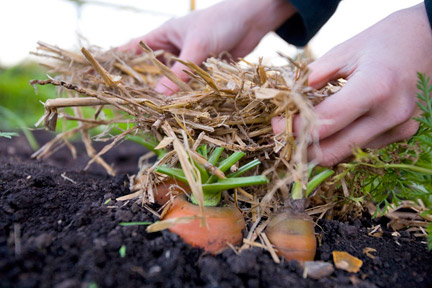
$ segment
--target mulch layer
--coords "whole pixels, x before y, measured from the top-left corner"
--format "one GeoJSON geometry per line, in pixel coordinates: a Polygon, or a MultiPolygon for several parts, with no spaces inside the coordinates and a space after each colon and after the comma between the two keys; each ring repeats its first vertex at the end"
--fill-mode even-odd
{"type": "MultiPolygon", "coordinates": [[[[100,169],[94,167],[88,172],[81,171],[89,159],[82,152],[74,161],[66,149],[59,151],[51,158],[43,162],[30,159],[31,150],[22,136],[0,140],[0,287],[179,287],[432,287],[432,253],[428,251],[423,239],[416,239],[407,232],[401,232],[397,238],[386,227],[386,219],[371,219],[367,216],[349,223],[321,220],[316,228],[322,239],[315,259],[333,263],[332,251],[345,251],[361,259],[363,263],[359,273],[351,273],[337,269],[329,276],[316,280],[303,277],[303,268],[296,261],[284,261],[279,264],[274,263],[269,253],[259,248],[243,251],[239,256],[230,249],[216,256],[205,254],[202,250],[191,247],[169,231],[147,233],[145,226],[120,226],[119,222],[144,221],[156,222],[156,217],[132,201],[126,202],[106,201],[128,193],[128,174],[136,173],[138,157],[145,153],[144,149],[132,143],[123,143],[106,156],[107,161],[114,164],[119,174],[115,177],[106,176],[100,169]],[[382,238],[368,236],[367,229],[380,223],[383,230],[382,238]],[[373,259],[362,252],[367,247],[376,249],[373,259]]],[[[79,152],[83,146],[78,144],[79,152]]]]}

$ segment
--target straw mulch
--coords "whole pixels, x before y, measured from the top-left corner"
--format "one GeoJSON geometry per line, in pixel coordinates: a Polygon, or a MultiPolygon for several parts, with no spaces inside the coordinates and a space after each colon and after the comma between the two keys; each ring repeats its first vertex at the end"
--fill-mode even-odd
{"type": "MultiPolygon", "coordinates": [[[[104,167],[111,176],[116,172],[103,158],[104,153],[132,135],[144,138],[151,137],[159,142],[158,148],[169,151],[157,164],[141,162],[140,171],[132,180],[131,188],[134,193],[121,200],[137,198],[145,204],[153,201],[152,188],[165,177],[153,171],[156,165],[168,164],[174,167],[183,156],[178,154],[185,152],[188,157],[205,164],[206,159],[201,159],[195,151],[200,144],[207,144],[210,148],[218,146],[224,147],[226,151],[244,151],[246,155],[240,164],[257,158],[263,163],[252,174],[264,174],[270,181],[267,188],[255,187],[235,190],[236,200],[248,203],[254,208],[251,213],[253,221],[285,204],[289,196],[289,185],[297,180],[305,183],[307,168],[307,147],[313,143],[313,127],[319,125],[312,108],[326,97],[340,89],[341,83],[331,83],[318,91],[307,86],[308,71],[306,63],[292,60],[286,56],[287,65],[280,67],[263,66],[260,61],[256,64],[241,59],[237,62],[222,60],[218,58],[210,58],[201,66],[179,60],[162,51],[153,51],[143,43],[139,43],[144,52],[139,55],[117,50],[103,51],[97,48],[82,48],[81,53],[68,51],[40,42],[36,55],[47,57],[51,60],[43,64],[49,67],[49,75],[57,75],[46,80],[32,80],[31,85],[54,85],[58,87],[58,98],[44,102],[45,114],[41,120],[48,129],[54,130],[59,119],[79,122],[77,127],[60,133],[32,156],[45,159],[59,147],[66,145],[75,151],[67,139],[79,132],[91,159],[88,166],[95,162],[104,167]],[[171,96],[159,94],[153,88],[162,76],[166,76],[179,87],[179,91],[171,96]],[[169,65],[178,60],[185,65],[185,71],[192,77],[188,83],[184,83],[165,66],[161,61],[169,65]],[[274,135],[271,126],[271,119],[276,116],[285,117],[286,129],[282,134],[274,135]],[[97,152],[92,145],[92,139],[108,142],[105,148],[97,152]],[[300,119],[301,129],[293,136],[294,115],[300,119]],[[93,107],[92,113],[85,112],[83,107],[93,107]],[[180,143],[182,148],[172,149],[180,143]]],[[[324,208],[315,213],[322,213],[329,208],[324,208]]]]}

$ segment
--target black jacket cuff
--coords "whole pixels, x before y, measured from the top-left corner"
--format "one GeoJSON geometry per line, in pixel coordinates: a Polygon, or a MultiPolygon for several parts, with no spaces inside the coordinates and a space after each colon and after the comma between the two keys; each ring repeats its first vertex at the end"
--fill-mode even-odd
{"type": "Polygon", "coordinates": [[[424,2],[427,14],[430,24],[430,25],[432,29],[432,0],[425,0],[424,2]]]}
{"type": "Polygon", "coordinates": [[[340,1],[341,0],[290,0],[290,2],[297,10],[297,14],[294,15],[289,19],[280,27],[276,31],[277,34],[289,43],[298,46],[305,46],[309,41],[329,19],[335,11],[340,1]]]}

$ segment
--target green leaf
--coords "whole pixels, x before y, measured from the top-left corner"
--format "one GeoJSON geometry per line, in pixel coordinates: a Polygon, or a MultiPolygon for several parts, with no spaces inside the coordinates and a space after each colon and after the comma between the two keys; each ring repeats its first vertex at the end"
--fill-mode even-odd
{"type": "MultiPolygon", "coordinates": [[[[236,151],[227,158],[220,163],[218,167],[219,170],[223,172],[225,172],[232,166],[245,156],[245,153],[244,153],[240,151],[236,151]]],[[[216,182],[218,178],[217,176],[213,175],[206,181],[206,184],[210,184],[216,182]]]]}
{"type": "Polygon", "coordinates": [[[427,238],[428,246],[428,250],[431,251],[432,249],[432,223],[429,223],[426,228],[426,231],[428,235],[427,238]]]}
{"type": "Polygon", "coordinates": [[[124,258],[126,255],[126,246],[124,245],[122,245],[119,250],[119,254],[121,258],[124,258]]]}
{"type": "Polygon", "coordinates": [[[17,114],[10,110],[5,107],[0,106],[0,113],[4,115],[7,118],[13,123],[19,127],[25,136],[29,144],[34,151],[38,149],[39,145],[37,141],[33,135],[29,130],[27,126],[23,120],[17,114]]]}
{"type": "Polygon", "coordinates": [[[215,166],[220,156],[224,149],[223,147],[216,147],[208,159],[208,162],[213,165],[215,166]]]}
{"type": "Polygon", "coordinates": [[[306,192],[306,197],[310,195],[318,186],[335,173],[334,171],[330,169],[327,169],[323,171],[316,175],[308,182],[306,192]]]}
{"type": "Polygon", "coordinates": [[[261,162],[257,159],[256,159],[249,162],[241,167],[235,172],[231,173],[227,175],[227,178],[232,178],[237,177],[242,175],[246,172],[261,164],[261,162]]]}
{"type": "Polygon", "coordinates": [[[157,166],[155,170],[156,172],[164,174],[188,184],[188,182],[183,170],[178,168],[171,168],[164,166],[157,166]]]}
{"type": "Polygon", "coordinates": [[[198,153],[203,156],[203,157],[207,159],[208,157],[208,149],[207,145],[204,144],[200,145],[197,149],[197,153],[198,153]]]}
{"type": "Polygon", "coordinates": [[[122,226],[128,227],[129,226],[144,226],[151,225],[151,222],[143,221],[145,222],[120,222],[119,225],[122,226]]]}
{"type": "Polygon", "coordinates": [[[18,136],[19,134],[15,132],[0,132],[0,137],[2,137],[10,139],[14,136],[18,136]]]}
{"type": "Polygon", "coordinates": [[[261,175],[256,176],[242,177],[222,179],[214,183],[202,184],[203,192],[208,193],[214,193],[230,189],[241,187],[256,185],[267,184],[269,180],[265,176],[261,175]]]}

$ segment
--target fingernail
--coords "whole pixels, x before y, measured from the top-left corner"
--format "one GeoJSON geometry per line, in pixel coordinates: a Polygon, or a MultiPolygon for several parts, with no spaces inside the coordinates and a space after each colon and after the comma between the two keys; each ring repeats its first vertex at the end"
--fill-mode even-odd
{"type": "Polygon", "coordinates": [[[273,130],[273,132],[275,135],[281,133],[285,128],[285,122],[283,117],[278,116],[271,118],[271,123],[273,130]]]}

